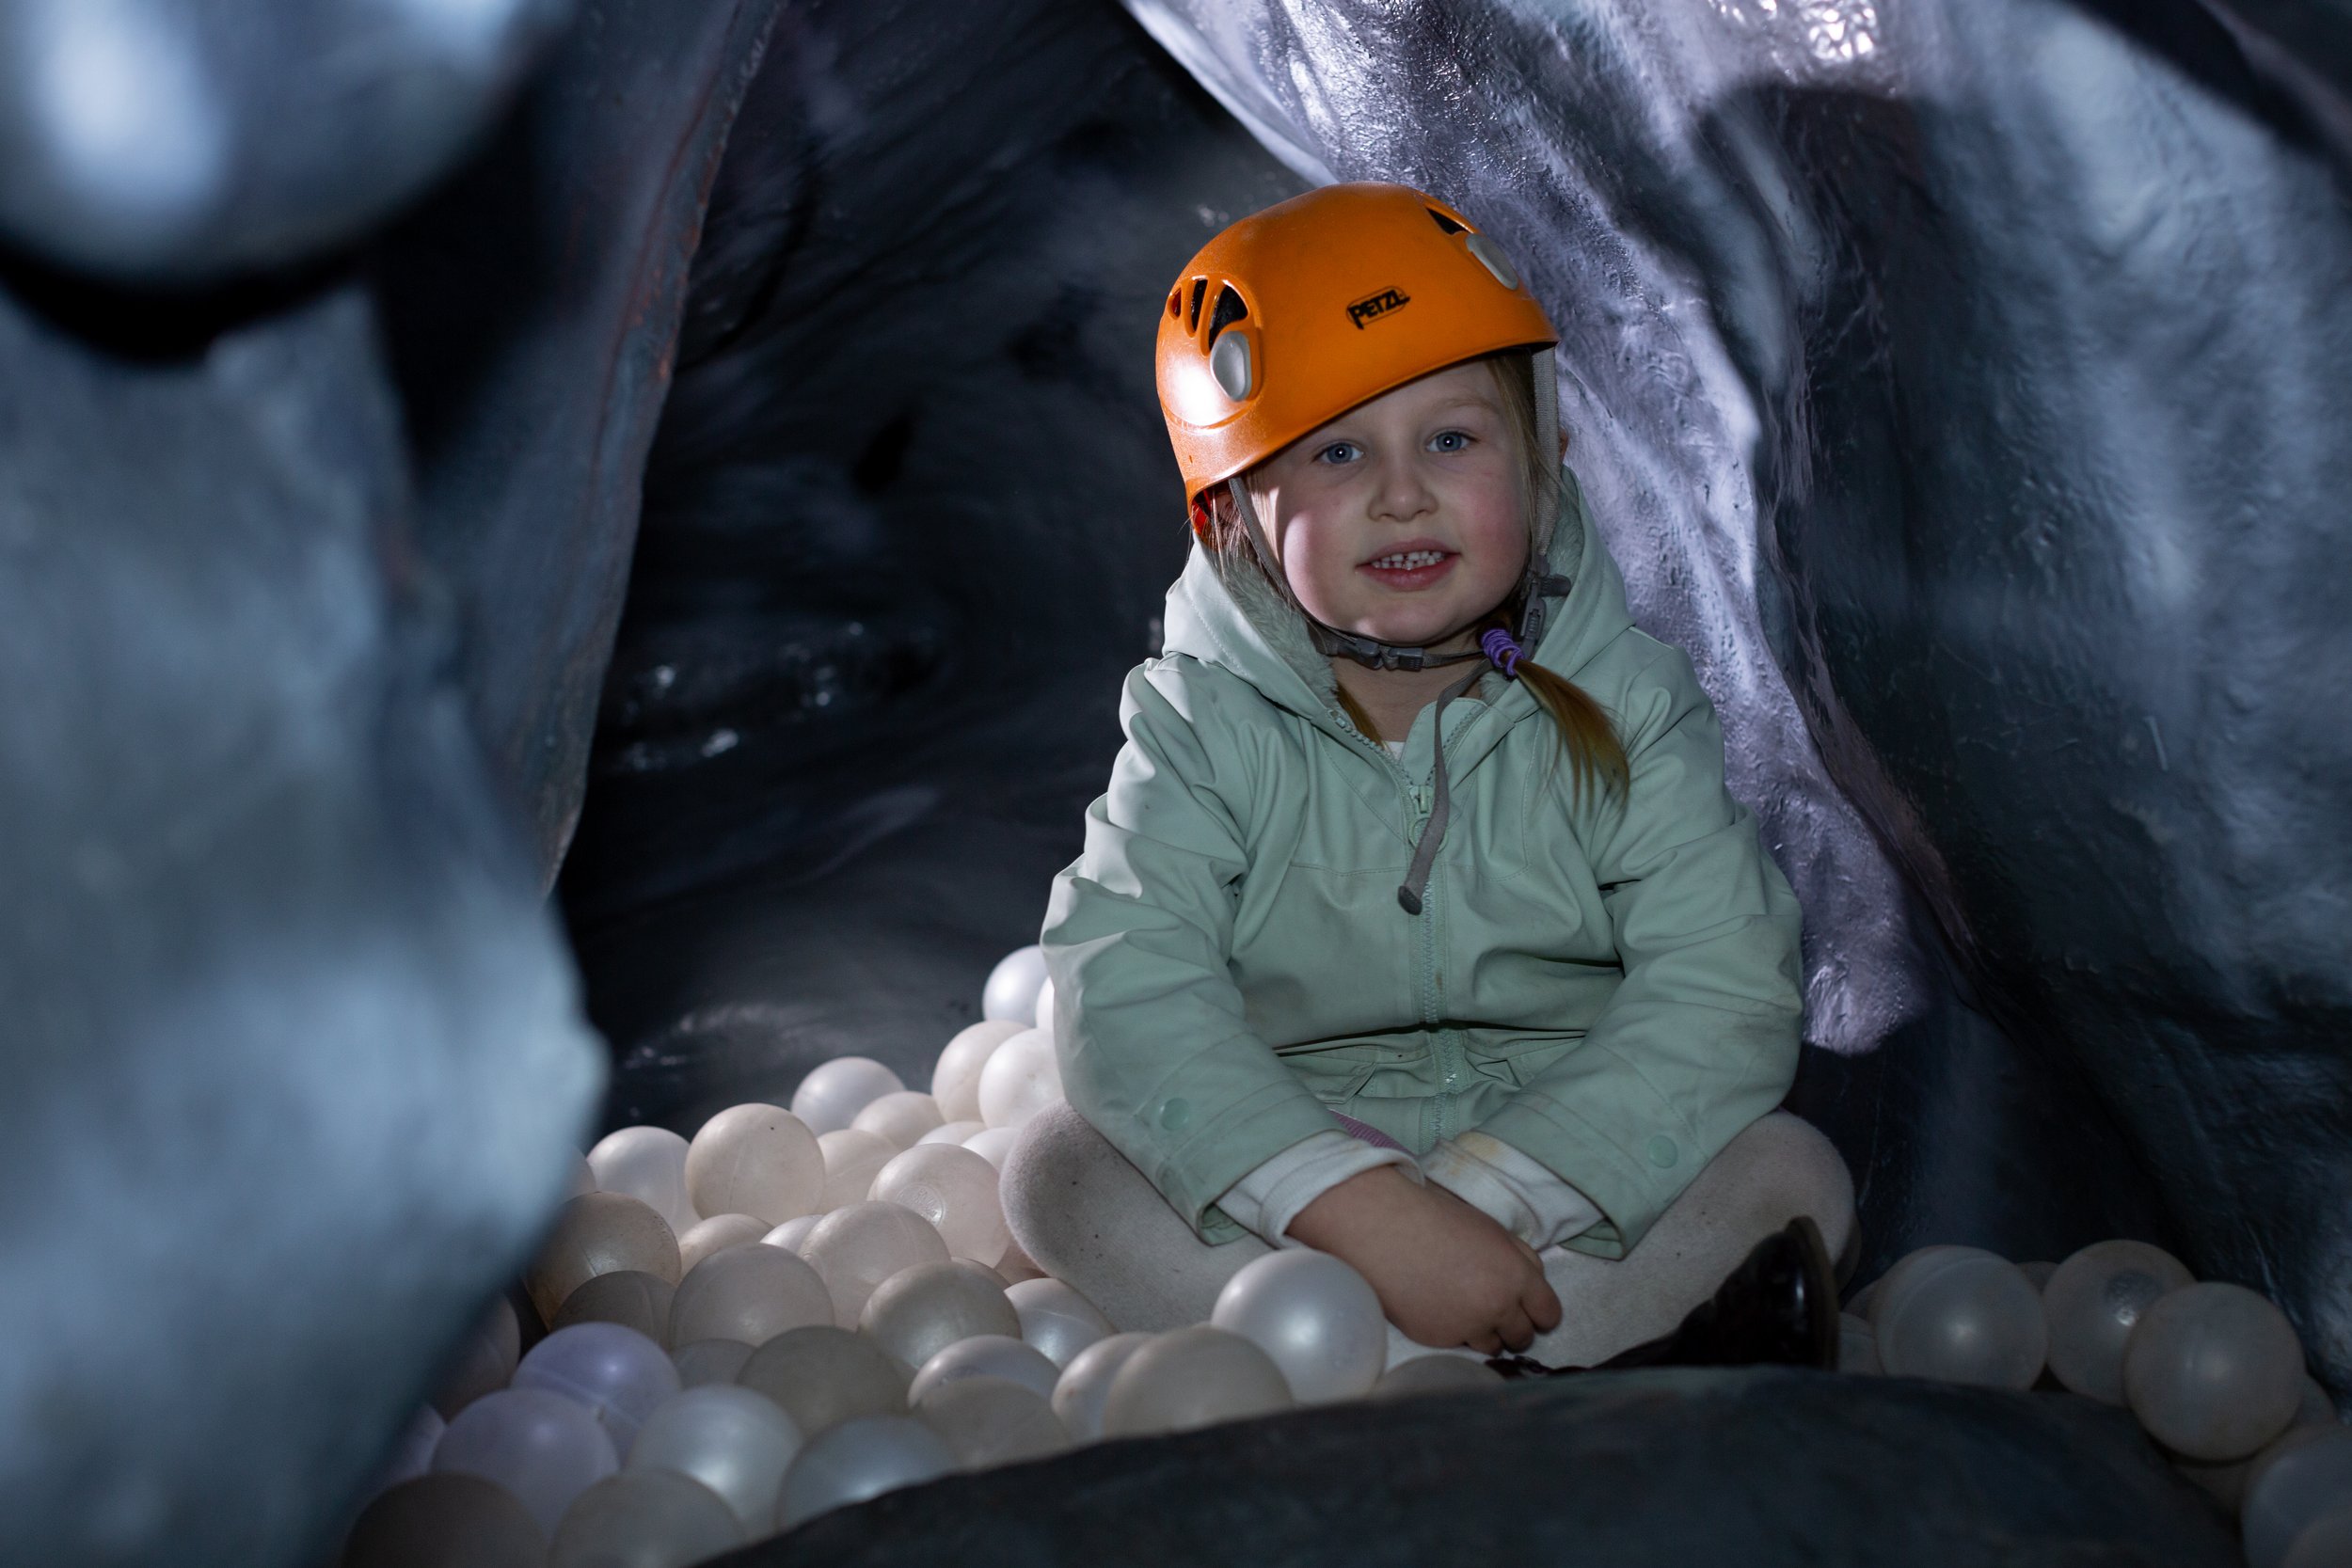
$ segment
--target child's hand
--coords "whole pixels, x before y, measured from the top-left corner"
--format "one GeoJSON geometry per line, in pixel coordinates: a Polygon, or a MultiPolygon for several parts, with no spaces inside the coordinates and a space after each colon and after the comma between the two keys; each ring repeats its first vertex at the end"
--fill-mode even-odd
{"type": "Polygon", "coordinates": [[[1556,1327],[1562,1311],[1534,1250],[1485,1214],[1440,1186],[1417,1184],[1394,1166],[1382,1166],[1349,1179],[1318,1196],[1289,1225],[1288,1235],[1350,1263],[1371,1283],[1390,1321],[1416,1342],[1435,1347],[1465,1345],[1490,1354],[1527,1347],[1536,1333],[1556,1327]]]}

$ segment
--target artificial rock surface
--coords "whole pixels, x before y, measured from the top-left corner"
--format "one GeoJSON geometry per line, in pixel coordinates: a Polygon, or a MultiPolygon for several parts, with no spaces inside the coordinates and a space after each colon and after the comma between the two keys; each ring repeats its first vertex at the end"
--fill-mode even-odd
{"type": "Polygon", "coordinates": [[[785,1537],[718,1560],[733,1568],[849,1568],[975,1560],[1008,1568],[1087,1568],[1247,1562],[1302,1568],[1423,1568],[1432,1563],[1605,1562],[1622,1568],[1737,1562],[1758,1568],[2231,1568],[2241,1560],[2229,1522],[2167,1466],[2126,1413],[2069,1395],[2022,1394],[1770,1369],[1625,1372],[1288,1415],[1174,1436],[1124,1441],[908,1489],[815,1520],[785,1537]]]}

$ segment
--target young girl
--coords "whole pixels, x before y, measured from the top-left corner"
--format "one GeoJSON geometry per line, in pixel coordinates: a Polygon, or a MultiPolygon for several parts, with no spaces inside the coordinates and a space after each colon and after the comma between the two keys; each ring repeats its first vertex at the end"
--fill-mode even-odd
{"type": "Polygon", "coordinates": [[[1320,189],[1236,223],[1196,256],[1168,296],[1159,331],[1159,390],[1190,500],[1198,547],[1168,597],[1165,652],[1129,676],[1121,715],[1128,740],[1089,817],[1084,853],[1057,879],[1043,935],[1068,1109],[1034,1122],[1006,1169],[1006,1207],[1022,1248],[1130,1329],[1203,1321],[1223,1280],[1270,1245],[1314,1245],[1356,1266],[1411,1341],[1587,1365],[1671,1330],[1764,1235],[1810,1213],[1836,1248],[1851,1231],[1851,1183],[1825,1140],[1774,1108],[1790,1083],[1799,1046],[1798,908],[1745,811],[1725,794],[1721,733],[1685,656],[1631,627],[1620,578],[1560,460],[1548,322],[1499,248],[1452,208],[1403,186],[1360,183],[1320,189]]]}

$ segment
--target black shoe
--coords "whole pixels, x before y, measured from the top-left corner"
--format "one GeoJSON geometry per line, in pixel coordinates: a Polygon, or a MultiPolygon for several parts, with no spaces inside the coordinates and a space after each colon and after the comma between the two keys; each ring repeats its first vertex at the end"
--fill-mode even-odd
{"type": "Polygon", "coordinates": [[[1708,1300],[1691,1312],[1672,1334],[1628,1350],[1592,1369],[1550,1368],[1519,1354],[1490,1358],[1489,1365],[1505,1377],[1549,1375],[1580,1370],[1615,1370],[1671,1365],[1692,1366],[1790,1365],[1828,1370],[1837,1366],[1838,1307],[1831,1261],[1817,1225],[1802,1215],[1757,1244],[1708,1300]]]}

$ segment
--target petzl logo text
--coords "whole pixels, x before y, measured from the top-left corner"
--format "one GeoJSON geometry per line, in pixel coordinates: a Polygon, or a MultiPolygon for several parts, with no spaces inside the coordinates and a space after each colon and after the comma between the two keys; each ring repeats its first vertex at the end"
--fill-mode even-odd
{"type": "Polygon", "coordinates": [[[1393,312],[1408,304],[1409,298],[1394,288],[1389,288],[1354,302],[1346,308],[1353,326],[1360,331],[1370,321],[1393,312]]]}

